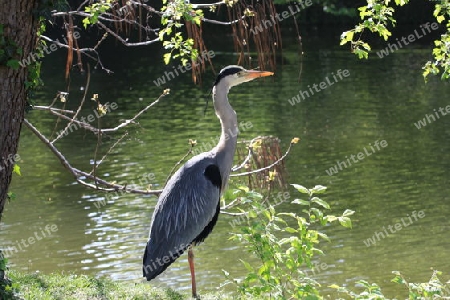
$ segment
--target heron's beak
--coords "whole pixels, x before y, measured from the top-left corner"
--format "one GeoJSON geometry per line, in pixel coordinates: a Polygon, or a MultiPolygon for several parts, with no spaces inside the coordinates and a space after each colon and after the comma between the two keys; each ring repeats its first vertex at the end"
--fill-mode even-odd
{"type": "Polygon", "coordinates": [[[254,79],[256,78],[270,76],[274,74],[273,72],[266,71],[248,70],[247,70],[245,75],[243,76],[247,79],[254,79]]]}

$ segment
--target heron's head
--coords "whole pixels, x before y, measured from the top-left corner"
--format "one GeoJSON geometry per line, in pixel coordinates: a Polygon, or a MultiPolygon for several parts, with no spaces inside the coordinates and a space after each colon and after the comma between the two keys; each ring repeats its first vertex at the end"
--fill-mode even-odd
{"type": "Polygon", "coordinates": [[[214,84],[214,87],[221,83],[225,84],[226,86],[230,88],[245,82],[251,81],[256,78],[268,76],[273,75],[273,73],[267,71],[247,70],[240,66],[235,65],[231,65],[222,69],[219,74],[214,84]]]}

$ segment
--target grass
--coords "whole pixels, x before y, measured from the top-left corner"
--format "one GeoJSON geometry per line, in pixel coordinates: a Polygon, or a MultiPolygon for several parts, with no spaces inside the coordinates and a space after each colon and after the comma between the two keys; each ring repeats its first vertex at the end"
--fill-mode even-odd
{"type": "MultiPolygon", "coordinates": [[[[9,300],[29,299],[38,300],[97,300],[122,299],[145,300],[149,299],[160,300],[178,300],[191,299],[190,295],[186,294],[181,294],[170,289],[153,288],[150,284],[144,283],[115,282],[106,278],[96,278],[91,276],[59,273],[54,273],[49,275],[39,274],[26,274],[14,271],[12,271],[7,274],[12,283],[6,290],[6,295],[1,296],[4,291],[4,285],[0,284],[0,299],[9,300]]],[[[228,300],[233,299],[217,294],[209,294],[207,295],[202,295],[201,299],[208,300],[228,300]]]]}

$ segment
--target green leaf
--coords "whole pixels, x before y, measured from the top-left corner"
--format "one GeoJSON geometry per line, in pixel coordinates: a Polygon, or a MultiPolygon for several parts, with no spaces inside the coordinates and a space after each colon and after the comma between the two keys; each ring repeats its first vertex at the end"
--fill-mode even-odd
{"type": "Polygon", "coordinates": [[[355,212],[355,211],[348,209],[346,209],[343,214],[343,215],[341,216],[346,217],[353,215],[355,212]]]}
{"type": "Polygon", "coordinates": [[[20,65],[18,60],[14,59],[11,59],[7,61],[6,65],[10,67],[15,70],[19,69],[20,65]]]}
{"type": "Polygon", "coordinates": [[[8,192],[7,195],[8,199],[10,202],[15,200],[16,198],[16,194],[13,192],[8,192]]]}
{"type": "Polygon", "coordinates": [[[310,204],[310,202],[305,200],[300,199],[296,199],[291,202],[293,204],[305,205],[309,206],[310,204]]]}
{"type": "Polygon", "coordinates": [[[329,242],[331,241],[329,237],[324,233],[320,232],[317,232],[318,236],[319,236],[325,240],[329,242]]]}
{"type": "Polygon", "coordinates": [[[354,52],[358,57],[359,59],[366,58],[364,59],[368,59],[368,52],[359,48],[355,49],[354,48],[354,52]]]}
{"type": "Polygon", "coordinates": [[[338,219],[341,225],[347,228],[352,228],[352,226],[351,219],[347,217],[339,217],[338,219]]]}
{"type": "Polygon", "coordinates": [[[85,18],[84,18],[82,22],[85,29],[86,29],[89,24],[91,24],[91,23],[88,17],[87,17],[85,18]]]}
{"type": "Polygon", "coordinates": [[[348,30],[350,31],[343,32],[341,35],[341,40],[340,45],[343,45],[347,43],[347,42],[351,42],[353,40],[354,32],[353,30],[348,30]]]}
{"type": "Polygon", "coordinates": [[[321,206],[325,208],[326,209],[330,209],[330,208],[329,204],[325,201],[317,197],[313,197],[311,200],[312,203],[316,203],[321,206]]]}
{"type": "Polygon", "coordinates": [[[164,57],[164,62],[166,65],[169,64],[171,57],[171,53],[165,53],[163,57],[164,57]]]}
{"type": "Polygon", "coordinates": [[[285,227],[284,230],[289,233],[296,233],[299,231],[291,227],[285,227]]]}
{"type": "Polygon", "coordinates": [[[336,285],[337,284],[333,284],[327,287],[329,287],[335,289],[340,289],[340,286],[336,285]]]}
{"type": "Polygon", "coordinates": [[[320,194],[325,192],[327,188],[327,187],[321,185],[317,185],[311,189],[311,194],[320,194]]]}
{"type": "Polygon", "coordinates": [[[328,215],[324,218],[330,222],[332,222],[338,219],[336,216],[332,215],[328,215]]]}
{"type": "Polygon", "coordinates": [[[239,186],[238,189],[243,191],[247,193],[250,191],[249,187],[245,186],[239,186]]]}
{"type": "Polygon", "coordinates": [[[403,284],[406,282],[401,277],[397,275],[396,277],[391,280],[391,282],[397,283],[399,284],[403,284]]]}
{"type": "Polygon", "coordinates": [[[291,184],[295,189],[301,193],[306,194],[308,194],[309,196],[310,192],[306,187],[305,187],[301,185],[297,184],[291,184]]]}
{"type": "Polygon", "coordinates": [[[14,164],[13,169],[13,173],[17,174],[17,175],[21,176],[20,166],[16,164],[14,164]]]}
{"type": "Polygon", "coordinates": [[[318,219],[321,220],[323,217],[323,213],[320,209],[316,208],[311,208],[311,210],[318,219]]]}
{"type": "Polygon", "coordinates": [[[293,218],[297,218],[296,214],[294,213],[278,213],[278,215],[285,215],[293,218]]]}
{"type": "Polygon", "coordinates": [[[445,17],[441,15],[440,16],[436,16],[436,21],[437,19],[438,23],[440,23],[445,20],[445,17]]]}
{"type": "Polygon", "coordinates": [[[246,269],[251,272],[254,272],[254,268],[247,262],[241,259],[240,260],[243,264],[246,269]]]}

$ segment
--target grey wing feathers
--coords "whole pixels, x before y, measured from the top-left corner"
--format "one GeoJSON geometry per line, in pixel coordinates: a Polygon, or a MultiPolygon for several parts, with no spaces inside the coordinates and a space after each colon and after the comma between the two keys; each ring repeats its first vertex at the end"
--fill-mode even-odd
{"type": "MultiPolygon", "coordinates": [[[[216,183],[221,182],[219,170],[214,159],[207,156],[199,156],[191,159],[172,176],[160,196],[153,215],[148,244],[144,256],[144,275],[149,281],[165,270],[173,261],[181,255],[192,242],[201,235],[214,219],[214,224],[217,219],[218,208],[220,195],[220,187],[216,183]]],[[[210,232],[212,228],[208,228],[206,235],[210,232]]],[[[202,237],[200,241],[206,236],[202,237]]]]}

